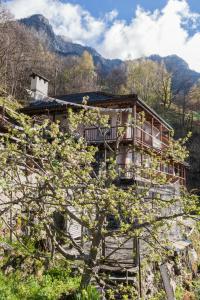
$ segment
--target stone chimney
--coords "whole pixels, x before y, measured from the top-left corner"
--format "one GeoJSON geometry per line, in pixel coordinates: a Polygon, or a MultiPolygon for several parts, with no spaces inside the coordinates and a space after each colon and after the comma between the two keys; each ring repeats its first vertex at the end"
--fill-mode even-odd
{"type": "Polygon", "coordinates": [[[31,90],[34,94],[36,99],[37,98],[40,96],[48,96],[48,84],[49,80],[42,76],[35,73],[33,73],[30,75],[31,79],[31,90]]]}

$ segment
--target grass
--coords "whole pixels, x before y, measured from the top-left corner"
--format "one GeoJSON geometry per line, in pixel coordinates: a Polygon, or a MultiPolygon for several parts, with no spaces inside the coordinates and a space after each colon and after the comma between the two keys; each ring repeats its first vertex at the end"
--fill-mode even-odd
{"type": "Polygon", "coordinates": [[[60,298],[62,294],[70,294],[75,292],[79,287],[80,281],[80,277],[70,277],[69,271],[60,270],[55,268],[38,278],[31,275],[26,278],[22,278],[22,274],[18,272],[5,276],[3,273],[0,273],[0,299],[3,300],[55,300],[60,298]]]}
{"type": "Polygon", "coordinates": [[[98,291],[94,287],[90,286],[86,289],[79,291],[80,283],[80,277],[75,277],[71,276],[69,270],[66,270],[59,267],[57,268],[54,267],[40,277],[36,277],[32,275],[23,278],[21,272],[15,272],[11,274],[6,275],[0,272],[0,300],[56,300],[60,299],[65,296],[70,295],[74,295],[69,299],[80,300],[99,300],[100,298],[98,291]]]}

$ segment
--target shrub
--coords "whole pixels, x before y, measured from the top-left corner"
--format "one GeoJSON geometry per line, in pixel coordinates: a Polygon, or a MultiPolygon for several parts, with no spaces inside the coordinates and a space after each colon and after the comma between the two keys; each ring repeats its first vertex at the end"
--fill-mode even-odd
{"type": "Polygon", "coordinates": [[[69,272],[58,268],[54,268],[39,278],[32,275],[22,279],[20,272],[16,272],[12,274],[5,276],[1,271],[0,276],[0,299],[7,300],[22,300],[20,299],[29,300],[55,300],[60,298],[63,293],[68,294],[75,293],[76,290],[78,290],[80,281],[79,277],[70,277],[69,272]]]}
{"type": "Polygon", "coordinates": [[[75,299],[76,300],[98,300],[100,299],[100,295],[98,291],[93,286],[89,286],[88,288],[83,290],[80,292],[76,294],[75,299]]]}

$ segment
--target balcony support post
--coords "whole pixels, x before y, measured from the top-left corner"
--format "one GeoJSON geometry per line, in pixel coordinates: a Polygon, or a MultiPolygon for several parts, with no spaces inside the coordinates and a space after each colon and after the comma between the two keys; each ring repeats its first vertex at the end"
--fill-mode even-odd
{"type": "Polygon", "coordinates": [[[161,123],[160,125],[160,133],[161,147],[161,155],[162,155],[163,141],[163,127],[161,123]]]}
{"type": "Polygon", "coordinates": [[[132,114],[133,118],[133,126],[132,131],[133,137],[132,135],[133,140],[133,144],[135,144],[136,133],[137,119],[136,107],[136,103],[134,103],[133,108],[132,114]]]}
{"type": "Polygon", "coordinates": [[[187,182],[186,173],[186,169],[184,165],[183,169],[184,167],[184,184],[186,187],[187,182]]]}
{"type": "Polygon", "coordinates": [[[137,122],[137,118],[136,103],[134,103],[132,110],[132,128],[131,132],[132,138],[132,147],[133,145],[132,154],[132,161],[135,166],[136,161],[135,163],[135,152],[136,136],[136,130],[137,122]]]}
{"type": "Polygon", "coordinates": [[[154,123],[154,119],[152,116],[151,129],[151,145],[153,149],[153,131],[154,123]]]}

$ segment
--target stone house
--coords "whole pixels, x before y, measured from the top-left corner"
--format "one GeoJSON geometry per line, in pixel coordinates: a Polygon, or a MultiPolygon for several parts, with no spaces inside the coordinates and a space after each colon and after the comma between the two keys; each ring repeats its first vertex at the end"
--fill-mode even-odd
{"type": "MultiPolygon", "coordinates": [[[[103,145],[105,141],[110,145],[116,142],[119,129],[123,130],[123,135],[120,142],[117,158],[117,163],[122,171],[120,176],[126,179],[130,179],[135,176],[129,172],[129,165],[135,165],[150,164],[147,151],[151,150],[161,156],[169,145],[171,137],[172,127],[151,108],[139,98],[136,94],[128,95],[113,95],[101,92],[91,92],[85,93],[69,94],[52,98],[48,97],[48,82],[46,78],[36,74],[31,74],[31,99],[28,105],[21,110],[24,113],[37,118],[49,118],[53,121],[59,120],[62,127],[67,130],[67,122],[66,111],[69,106],[75,109],[81,107],[84,96],[89,98],[87,105],[91,107],[97,107],[102,110],[102,114],[109,115],[109,129],[107,128],[85,127],[81,133],[89,144],[97,145],[99,149],[99,160],[103,159],[105,155],[105,149],[103,145]],[[144,121],[141,125],[141,114],[144,114],[144,121]],[[133,121],[135,124],[133,127],[133,121]]],[[[174,161],[166,162],[163,156],[163,160],[158,169],[158,173],[164,173],[169,178],[171,178],[171,183],[174,184],[186,185],[186,164],[177,163],[174,161]]]]}

